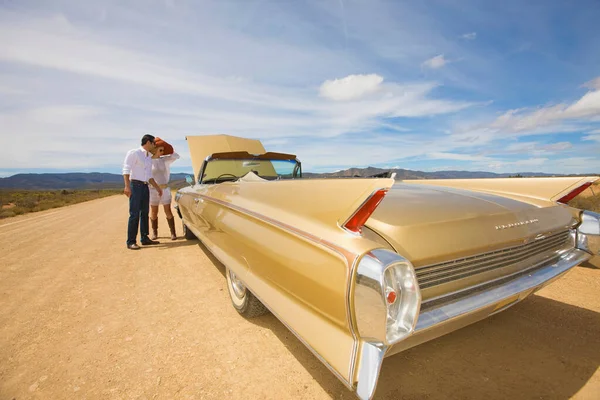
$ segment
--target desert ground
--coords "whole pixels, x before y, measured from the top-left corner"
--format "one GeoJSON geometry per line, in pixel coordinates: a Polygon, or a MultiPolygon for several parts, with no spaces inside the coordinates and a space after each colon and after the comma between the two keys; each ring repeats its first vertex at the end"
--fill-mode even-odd
{"type": "MultiPolygon", "coordinates": [[[[0,221],[0,399],[327,399],[351,399],[356,398],[271,314],[252,320],[242,319],[230,305],[223,268],[198,241],[168,240],[163,214],[160,223],[161,244],[135,251],[125,249],[127,199],[120,195],[0,221]]],[[[483,321],[385,360],[376,399],[600,399],[600,269],[577,267],[569,274],[518,305],[483,321]]]]}

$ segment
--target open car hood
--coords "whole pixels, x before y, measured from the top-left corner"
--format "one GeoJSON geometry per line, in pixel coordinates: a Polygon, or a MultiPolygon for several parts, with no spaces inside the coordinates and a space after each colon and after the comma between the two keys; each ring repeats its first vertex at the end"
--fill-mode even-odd
{"type": "Polygon", "coordinates": [[[198,182],[198,174],[205,159],[209,156],[215,153],[222,153],[240,151],[244,151],[253,154],[262,154],[266,152],[262,144],[259,140],[244,138],[221,134],[222,135],[186,136],[191,157],[195,181],[198,182]]]}

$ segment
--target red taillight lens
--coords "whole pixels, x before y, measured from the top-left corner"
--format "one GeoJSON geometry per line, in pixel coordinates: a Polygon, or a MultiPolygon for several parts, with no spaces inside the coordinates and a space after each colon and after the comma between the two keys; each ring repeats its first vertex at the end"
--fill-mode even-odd
{"type": "Polygon", "coordinates": [[[386,298],[388,303],[390,304],[394,304],[397,298],[397,295],[395,291],[390,291],[389,293],[388,291],[386,298]]]}
{"type": "Polygon", "coordinates": [[[352,232],[358,233],[362,233],[362,227],[383,199],[387,192],[387,189],[380,189],[373,194],[363,205],[348,221],[344,226],[348,230],[352,232]]]}
{"type": "Polygon", "coordinates": [[[579,194],[588,188],[592,185],[592,182],[587,182],[572,191],[557,201],[557,202],[565,204],[572,200],[574,198],[579,194]]]}

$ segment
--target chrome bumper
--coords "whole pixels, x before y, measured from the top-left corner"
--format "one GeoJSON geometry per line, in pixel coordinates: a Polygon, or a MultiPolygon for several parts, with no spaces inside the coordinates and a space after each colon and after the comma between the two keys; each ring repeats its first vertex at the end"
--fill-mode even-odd
{"type": "Polygon", "coordinates": [[[360,355],[360,363],[357,386],[357,396],[362,399],[371,399],[374,394],[383,358],[393,355],[471,324],[510,307],[563,275],[572,268],[590,259],[593,255],[578,249],[573,249],[562,254],[560,259],[555,262],[486,288],[445,303],[435,307],[427,308],[420,313],[414,332],[403,340],[390,346],[366,342],[362,343],[360,355]]]}
{"type": "Polygon", "coordinates": [[[582,263],[591,258],[590,254],[577,248],[566,253],[555,263],[539,268],[496,286],[490,288],[428,310],[422,312],[419,316],[415,332],[405,340],[390,347],[386,353],[386,357],[397,353],[471,324],[510,307],[563,275],[573,267],[582,263]]]}

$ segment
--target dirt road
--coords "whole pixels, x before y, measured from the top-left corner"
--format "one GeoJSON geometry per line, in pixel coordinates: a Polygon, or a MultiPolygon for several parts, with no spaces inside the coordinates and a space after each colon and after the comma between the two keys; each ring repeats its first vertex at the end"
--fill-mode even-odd
{"type": "MultiPolygon", "coordinates": [[[[133,252],[125,248],[127,205],[125,196],[114,196],[68,207],[0,221],[0,399],[135,399],[231,399],[351,399],[355,397],[271,314],[249,322],[240,317],[230,305],[222,268],[196,241],[166,240],[165,224],[161,218],[162,244],[133,252]]],[[[580,267],[523,303],[489,319],[385,360],[377,394],[378,399],[464,398],[483,399],[600,399],[600,270],[580,267]]]]}

